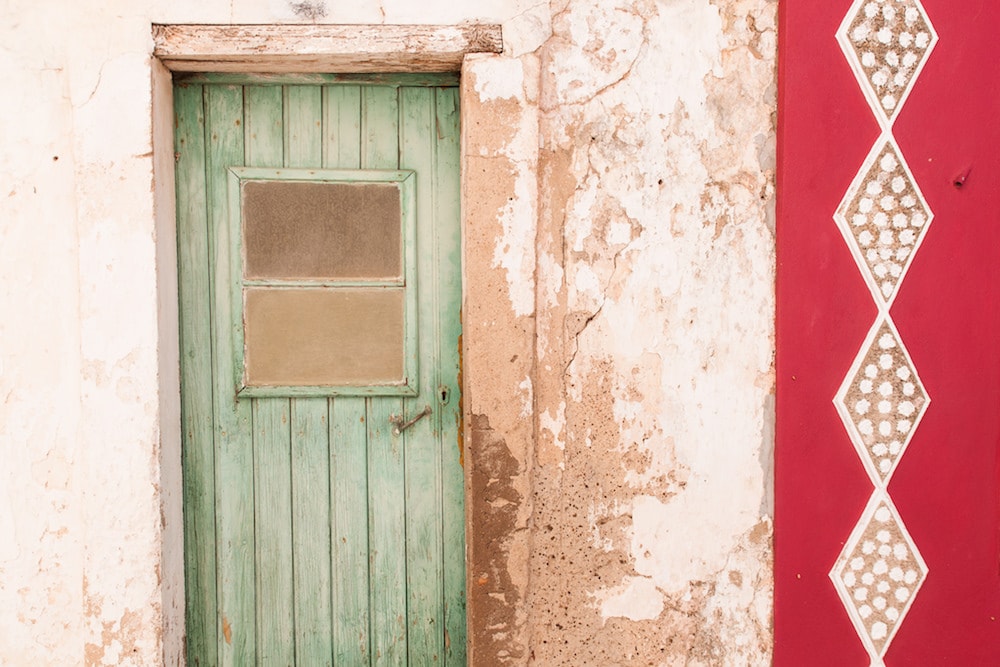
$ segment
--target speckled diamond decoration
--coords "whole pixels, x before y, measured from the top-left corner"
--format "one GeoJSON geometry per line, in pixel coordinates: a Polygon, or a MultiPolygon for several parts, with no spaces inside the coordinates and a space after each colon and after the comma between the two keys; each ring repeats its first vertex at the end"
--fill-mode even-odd
{"type": "Polygon", "coordinates": [[[928,572],[926,565],[887,494],[876,493],[872,498],[835,564],[830,576],[874,664],[882,664],[882,659],[895,633],[909,609],[928,572]]]}
{"type": "Polygon", "coordinates": [[[877,115],[885,122],[891,123],[899,112],[919,72],[937,41],[937,36],[919,0],[856,0],[836,35],[877,115]]]}
{"type": "Polygon", "coordinates": [[[834,402],[875,486],[886,486],[930,401],[907,351],[889,320],[880,320],[872,329],[834,402]]]}
{"type": "Polygon", "coordinates": [[[842,231],[878,300],[887,303],[892,299],[933,217],[907,165],[890,137],[876,144],[846,194],[834,217],[842,231]]]}
{"type": "Polygon", "coordinates": [[[895,469],[930,401],[908,354],[890,320],[879,320],[870,333],[835,399],[836,406],[875,486],[884,488],[895,469]]]}
{"type": "Polygon", "coordinates": [[[883,657],[929,571],[901,521],[886,488],[930,401],[890,315],[892,303],[933,217],[892,135],[892,126],[938,38],[919,0],[854,0],[836,36],[883,131],[833,215],[870,289],[880,313],[833,401],[875,488],[870,500],[829,575],[875,667],[884,665],[883,657]]]}

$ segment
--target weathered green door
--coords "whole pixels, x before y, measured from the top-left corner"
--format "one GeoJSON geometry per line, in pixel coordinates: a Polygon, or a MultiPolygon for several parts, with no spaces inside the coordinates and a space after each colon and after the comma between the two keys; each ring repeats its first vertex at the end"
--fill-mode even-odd
{"type": "Polygon", "coordinates": [[[423,82],[402,79],[347,83],[331,77],[244,80],[201,74],[177,82],[175,91],[188,665],[420,665],[465,663],[464,523],[459,400],[460,273],[458,95],[454,80],[423,82]],[[299,368],[271,378],[264,362],[290,351],[299,368]],[[374,199],[354,187],[376,187],[374,199]],[[430,413],[410,425],[404,424],[430,407],[430,413]]]}

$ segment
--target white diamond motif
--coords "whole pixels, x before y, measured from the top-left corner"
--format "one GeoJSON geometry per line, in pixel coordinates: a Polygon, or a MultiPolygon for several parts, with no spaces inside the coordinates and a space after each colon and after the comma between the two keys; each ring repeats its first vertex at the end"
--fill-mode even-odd
{"type": "Polygon", "coordinates": [[[928,569],[888,496],[875,493],[843,550],[830,574],[835,587],[867,649],[875,662],[883,657],[895,633],[909,609],[917,592],[927,575],[928,569]]]}
{"type": "Polygon", "coordinates": [[[930,401],[889,313],[894,299],[933,218],[892,134],[892,126],[938,38],[919,0],[854,0],[836,36],[882,129],[882,137],[876,142],[833,216],[870,288],[879,314],[833,402],[875,488],[866,508],[829,575],[871,659],[871,665],[884,667],[883,657],[929,571],[888,495],[887,486],[930,401]]]}
{"type": "Polygon", "coordinates": [[[878,298],[886,302],[891,300],[911,261],[912,257],[933,217],[905,162],[891,140],[876,144],[834,216],[857,258],[878,298]]]}
{"type": "Polygon", "coordinates": [[[838,39],[873,107],[887,122],[893,120],[902,106],[914,81],[938,38],[919,0],[856,0],[838,32],[838,39]]]}
{"type": "Polygon", "coordinates": [[[839,412],[875,485],[884,486],[895,469],[930,401],[903,344],[888,320],[878,322],[871,332],[835,400],[839,412]]]}

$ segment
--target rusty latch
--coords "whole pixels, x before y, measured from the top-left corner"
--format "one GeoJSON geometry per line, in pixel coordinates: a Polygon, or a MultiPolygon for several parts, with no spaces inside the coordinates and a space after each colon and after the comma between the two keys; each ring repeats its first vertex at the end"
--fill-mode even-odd
{"type": "Polygon", "coordinates": [[[394,425],[392,433],[397,436],[424,417],[431,414],[432,410],[430,406],[426,405],[424,409],[409,420],[405,422],[403,415],[390,415],[389,422],[394,425]]]}

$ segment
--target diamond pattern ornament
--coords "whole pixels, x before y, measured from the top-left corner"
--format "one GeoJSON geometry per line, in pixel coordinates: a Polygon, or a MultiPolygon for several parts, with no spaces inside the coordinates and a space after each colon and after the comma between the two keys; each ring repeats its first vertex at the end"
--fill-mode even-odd
{"type": "Polygon", "coordinates": [[[926,565],[888,496],[876,492],[872,498],[830,573],[834,585],[872,659],[872,664],[882,664],[882,659],[895,633],[909,609],[928,572],[926,565]]]}
{"type": "Polygon", "coordinates": [[[834,217],[841,229],[878,300],[887,303],[892,299],[933,216],[909,169],[891,138],[876,144],[845,196],[834,217]]]}
{"type": "Polygon", "coordinates": [[[887,486],[930,401],[890,315],[891,304],[933,217],[892,135],[892,126],[938,38],[920,0],[854,0],[836,36],[883,131],[833,215],[879,308],[879,314],[833,401],[875,489],[829,575],[870,657],[872,666],[884,665],[883,657],[929,571],[888,495],[887,486]]]}
{"type": "Polygon", "coordinates": [[[919,0],[855,0],[838,32],[837,37],[877,115],[887,123],[894,120],[910,91],[913,83],[937,40],[937,36],[919,0]]]}
{"type": "Polygon", "coordinates": [[[835,399],[836,406],[874,484],[884,488],[909,442],[930,401],[908,354],[890,320],[876,322],[835,399]]]}

